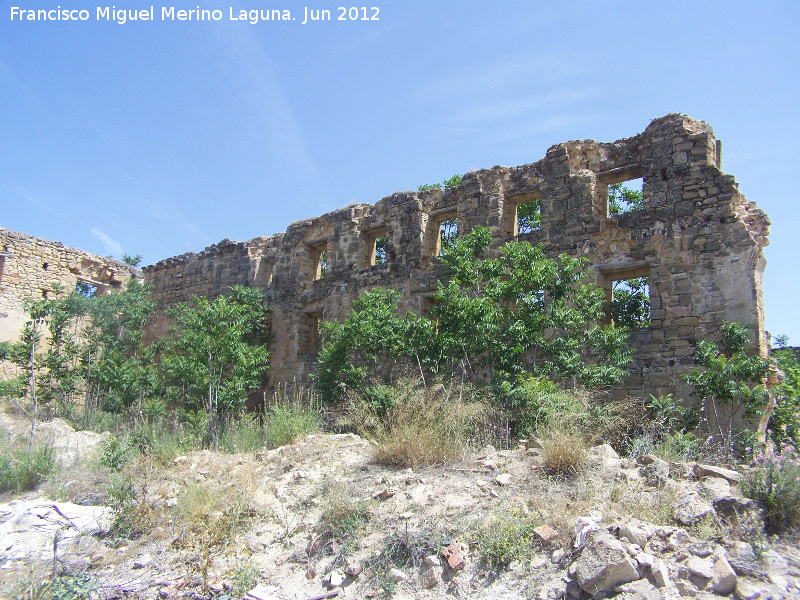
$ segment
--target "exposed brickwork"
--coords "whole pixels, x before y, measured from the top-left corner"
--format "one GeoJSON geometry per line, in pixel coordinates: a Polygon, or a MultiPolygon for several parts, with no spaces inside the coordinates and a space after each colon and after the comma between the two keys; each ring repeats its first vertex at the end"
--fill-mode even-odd
{"type": "Polygon", "coordinates": [[[765,264],[761,249],[768,244],[769,219],[739,193],[735,179],[720,170],[719,145],[709,125],[674,113],[653,121],[641,135],[611,143],[576,141],[554,145],[540,161],[514,168],[500,167],[468,173],[457,190],[394,193],[373,205],[359,204],[292,224],[285,233],[238,243],[226,240],[198,254],[189,253],[143,269],[162,308],[190,298],[192,294],[217,296],[235,283],[263,288],[273,308],[272,383],[306,377],[314,368],[314,332],[319,315],[328,320],[344,318],[359,294],[378,285],[400,290],[402,310],[424,311],[439,277],[435,257],[440,221],[455,217],[462,232],[477,226],[490,227],[498,245],[513,235],[517,204],[537,198],[541,201],[541,229],[518,237],[542,245],[550,257],[563,252],[586,257],[595,270],[597,283],[608,290],[614,280],[649,275],[652,327],[631,334],[637,357],[631,375],[615,392],[637,395],[672,393],[685,398],[690,392],[678,377],[690,368],[693,350],[700,339],[715,339],[723,319],[753,324],[753,347],[766,354],[761,280],[765,264]],[[607,185],[640,177],[644,179],[644,209],[609,218],[607,185]],[[386,264],[370,265],[376,236],[387,236],[386,264]],[[325,279],[316,279],[321,252],[328,253],[325,279]]]}

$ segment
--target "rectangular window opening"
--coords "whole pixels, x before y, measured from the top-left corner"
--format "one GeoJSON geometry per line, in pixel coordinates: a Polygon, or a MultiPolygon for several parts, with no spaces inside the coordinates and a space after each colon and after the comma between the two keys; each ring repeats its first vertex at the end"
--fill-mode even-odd
{"type": "Polygon", "coordinates": [[[326,244],[315,248],[312,254],[313,259],[315,263],[314,270],[314,280],[318,280],[325,279],[328,268],[328,249],[326,244]]]}
{"type": "Polygon", "coordinates": [[[438,222],[438,239],[436,256],[442,256],[453,247],[458,236],[458,219],[454,217],[438,222]]]}
{"type": "Polygon", "coordinates": [[[649,328],[651,319],[650,307],[650,290],[649,277],[643,276],[626,279],[613,280],[611,292],[611,317],[614,325],[623,326],[633,330],[638,329],[649,328]]]}
{"type": "Polygon", "coordinates": [[[372,266],[385,264],[387,260],[387,236],[385,228],[368,231],[364,234],[364,248],[361,260],[363,269],[372,266]]]}
{"type": "Polygon", "coordinates": [[[386,235],[376,237],[374,247],[372,264],[377,265],[381,265],[386,263],[387,238],[386,235]]]}
{"type": "Polygon", "coordinates": [[[531,201],[520,203],[516,205],[516,231],[515,235],[521,235],[537,231],[541,228],[541,217],[540,200],[537,198],[531,201]]]}
{"type": "Polygon", "coordinates": [[[274,260],[269,260],[262,257],[259,260],[254,281],[256,287],[262,288],[269,287],[272,283],[273,273],[275,262],[274,260]]]}
{"type": "Polygon", "coordinates": [[[504,237],[515,237],[537,231],[541,229],[541,205],[539,192],[529,192],[522,194],[516,194],[505,198],[502,221],[502,228],[504,237]]]}
{"type": "Polygon", "coordinates": [[[631,180],[610,184],[608,186],[608,197],[609,215],[614,216],[642,209],[643,207],[643,178],[638,178],[631,180]]]}

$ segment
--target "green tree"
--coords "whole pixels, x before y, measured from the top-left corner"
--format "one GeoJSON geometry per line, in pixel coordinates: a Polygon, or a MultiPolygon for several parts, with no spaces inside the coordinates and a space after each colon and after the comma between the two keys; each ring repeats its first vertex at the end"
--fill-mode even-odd
{"type": "Polygon", "coordinates": [[[132,411],[134,416],[140,416],[143,401],[162,392],[156,356],[161,344],[144,346],[144,329],[155,308],[155,302],[150,299],[150,287],[136,280],[130,279],[123,290],[95,297],[85,301],[87,320],[83,333],[86,343],[81,352],[81,367],[86,383],[85,417],[93,409],[99,408],[114,413],[132,411]]]}
{"type": "Polygon", "coordinates": [[[638,210],[644,208],[643,199],[643,194],[641,190],[634,190],[627,187],[622,182],[608,185],[609,209],[610,215],[617,215],[634,210],[638,210]]]}
{"type": "Polygon", "coordinates": [[[772,390],[776,401],[776,406],[769,422],[770,435],[772,440],[779,446],[783,443],[791,444],[800,439],[800,365],[795,349],[787,347],[788,343],[788,337],[784,335],[775,338],[779,348],[773,351],[771,355],[784,377],[783,381],[772,390]]]}
{"type": "Polygon", "coordinates": [[[770,368],[771,361],[757,356],[748,356],[747,351],[749,326],[737,323],[723,322],[721,346],[704,340],[698,344],[695,361],[703,369],[695,368],[685,378],[688,384],[695,388],[694,394],[704,403],[709,402],[720,442],[726,458],[731,458],[735,435],[734,428],[738,417],[753,419],[761,415],[768,401],[767,391],[761,383],[770,368]]]}
{"type": "Polygon", "coordinates": [[[467,376],[487,367],[496,381],[512,381],[532,368],[534,375],[557,379],[567,379],[590,386],[606,385],[620,380],[630,356],[624,329],[597,325],[603,316],[605,301],[603,292],[587,281],[586,262],[563,254],[556,260],[548,259],[542,249],[527,242],[511,241],[501,247],[497,256],[492,258],[486,256],[491,240],[488,228],[476,228],[460,239],[443,258],[447,284],[439,283],[432,314],[438,321],[438,338],[441,354],[454,364],[458,363],[467,376]]]}
{"type": "Polygon", "coordinates": [[[487,373],[497,385],[508,387],[531,370],[538,376],[597,386],[619,381],[630,356],[624,328],[595,325],[603,316],[604,294],[593,285],[584,281],[587,275],[581,260],[562,255],[558,260],[549,260],[540,248],[525,242],[510,242],[503,246],[495,258],[485,257],[491,240],[488,228],[477,228],[455,242],[442,257],[447,283],[439,282],[430,318],[409,314],[402,318],[397,316],[397,291],[373,290],[357,301],[344,324],[323,324],[324,344],[319,357],[318,386],[328,402],[341,399],[341,390],[363,384],[367,365],[385,364],[386,360],[410,359],[422,371],[441,372],[444,368],[459,372],[464,380],[473,381],[487,373]]]}
{"type": "Polygon", "coordinates": [[[138,267],[141,263],[143,258],[142,255],[138,254],[131,256],[123,253],[122,261],[127,264],[134,267],[138,267]]]}
{"type": "MultiPolygon", "coordinates": [[[[17,376],[7,381],[0,382],[0,394],[14,398],[29,397],[32,406],[30,412],[26,411],[31,420],[31,442],[40,406],[55,404],[64,412],[70,412],[80,381],[74,364],[79,348],[75,333],[71,329],[79,309],[76,295],[58,298],[62,290],[59,286],[54,286],[55,299],[25,299],[23,306],[29,317],[24,325],[17,342],[0,344],[0,359],[12,361],[18,368],[17,376]],[[47,339],[43,336],[47,330],[47,339]]],[[[32,449],[29,442],[29,454],[32,449]]]]}
{"type": "Polygon", "coordinates": [[[262,293],[259,289],[233,286],[230,293],[210,301],[204,297],[193,297],[191,304],[179,304],[170,313],[175,322],[167,352],[164,353],[163,364],[167,379],[167,393],[169,398],[188,410],[196,411],[202,409],[208,413],[208,427],[212,443],[216,448],[220,415],[240,410],[247,398],[248,393],[258,388],[263,381],[262,375],[268,367],[269,309],[265,306],[262,293]]]}

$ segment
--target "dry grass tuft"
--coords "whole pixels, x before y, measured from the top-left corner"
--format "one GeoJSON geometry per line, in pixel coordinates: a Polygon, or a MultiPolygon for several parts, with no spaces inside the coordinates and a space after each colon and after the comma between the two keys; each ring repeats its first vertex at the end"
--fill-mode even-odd
{"type": "Polygon", "coordinates": [[[551,430],[542,438],[542,456],[544,469],[551,474],[560,475],[574,475],[585,462],[587,450],[585,441],[582,436],[568,431],[551,430]]]}
{"type": "Polygon", "coordinates": [[[475,422],[485,413],[485,405],[479,402],[459,400],[457,395],[451,395],[440,385],[426,388],[408,384],[395,388],[395,396],[389,407],[378,407],[366,402],[355,403],[351,408],[351,417],[361,433],[373,439],[377,444],[374,457],[376,462],[403,467],[417,467],[457,462],[463,459],[467,449],[466,440],[475,422]]]}

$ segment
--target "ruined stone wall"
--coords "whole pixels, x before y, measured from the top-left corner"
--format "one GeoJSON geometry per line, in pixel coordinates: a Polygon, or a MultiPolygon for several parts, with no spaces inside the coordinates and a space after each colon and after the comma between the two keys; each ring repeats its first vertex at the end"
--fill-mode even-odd
{"type": "MultiPolygon", "coordinates": [[[[60,286],[63,294],[75,291],[77,283],[81,281],[97,288],[98,294],[121,287],[130,277],[141,277],[141,271],[112,258],[105,258],[65,246],[60,243],[46,240],[0,228],[0,341],[16,341],[27,317],[22,305],[26,299],[54,298],[56,289],[60,286]]],[[[4,374],[4,366],[0,364],[0,375],[4,374]]]]}
{"type": "Polygon", "coordinates": [[[401,291],[401,310],[425,311],[440,276],[436,259],[441,221],[456,218],[460,233],[480,225],[490,227],[497,245],[514,237],[517,205],[539,198],[541,205],[541,229],[516,237],[542,244],[549,257],[564,252],[589,259],[598,285],[610,291],[613,281],[649,275],[652,327],[631,333],[636,352],[632,373],[615,391],[639,396],[670,393],[687,398],[689,391],[679,377],[691,367],[694,349],[700,339],[716,339],[723,319],[752,324],[754,350],[767,352],[761,282],[765,263],[761,249],[767,245],[769,219],[739,193],[735,179],[720,170],[720,146],[709,125],[675,113],[653,121],[642,134],[615,142],[575,141],[554,145],[539,162],[516,167],[500,167],[468,173],[457,189],[394,193],[373,205],[359,204],[292,224],[284,234],[237,243],[225,241],[200,253],[169,259],[143,269],[162,308],[196,294],[218,296],[234,283],[262,288],[273,309],[272,383],[304,378],[315,369],[318,320],[343,319],[360,293],[379,285],[401,291]],[[608,185],[642,177],[645,208],[615,216],[609,216],[608,185]],[[386,236],[386,264],[371,264],[377,236],[386,236]],[[319,260],[324,251],[328,260],[324,279],[319,278],[319,260]]]}

